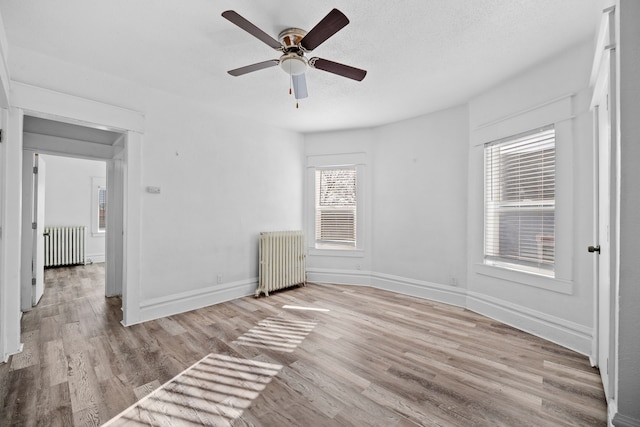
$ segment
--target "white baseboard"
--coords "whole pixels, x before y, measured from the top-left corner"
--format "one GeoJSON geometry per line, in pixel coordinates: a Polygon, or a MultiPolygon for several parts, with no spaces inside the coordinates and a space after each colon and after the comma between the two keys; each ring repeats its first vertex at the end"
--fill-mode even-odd
{"type": "Polygon", "coordinates": [[[348,285],[371,286],[371,278],[372,274],[370,271],[350,270],[341,270],[316,268],[314,269],[307,269],[307,281],[310,282],[339,284],[348,285]]]}
{"type": "Polygon", "coordinates": [[[140,312],[139,323],[173,315],[209,306],[254,294],[257,287],[258,279],[256,278],[210,286],[206,288],[174,294],[168,296],[152,299],[145,301],[140,304],[140,312]]]}
{"type": "Polygon", "coordinates": [[[624,415],[619,412],[616,412],[611,421],[611,424],[616,427],[640,427],[640,419],[624,415]]]}
{"type": "Polygon", "coordinates": [[[367,286],[445,303],[465,308],[555,343],[585,355],[589,355],[591,351],[593,329],[588,327],[496,298],[469,291],[464,288],[396,276],[378,272],[322,269],[309,269],[307,275],[309,282],[317,282],[367,286]]]}
{"type": "Polygon", "coordinates": [[[465,295],[467,290],[448,285],[442,285],[431,282],[413,279],[405,278],[398,276],[373,272],[371,279],[373,287],[390,291],[411,296],[427,299],[461,307],[465,306],[466,297],[465,295]]]}
{"type": "Polygon", "coordinates": [[[20,343],[19,347],[15,351],[11,351],[7,353],[3,354],[3,358],[4,359],[0,360],[0,363],[7,363],[9,359],[10,356],[21,353],[23,351],[24,345],[23,343],[20,343]]]}
{"type": "Polygon", "coordinates": [[[591,353],[592,339],[592,328],[582,325],[503,300],[474,292],[468,291],[466,308],[470,310],[550,341],[558,344],[587,356],[591,353]]]}
{"type": "Polygon", "coordinates": [[[106,262],[105,261],[105,254],[104,253],[100,254],[89,254],[85,256],[85,264],[102,263],[106,262]]]}

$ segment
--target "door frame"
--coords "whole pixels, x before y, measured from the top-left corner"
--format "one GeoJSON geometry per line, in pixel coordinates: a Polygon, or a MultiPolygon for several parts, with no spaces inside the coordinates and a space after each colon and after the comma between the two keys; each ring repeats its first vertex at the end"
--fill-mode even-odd
{"type": "Polygon", "coordinates": [[[138,112],[21,83],[12,82],[11,103],[5,122],[6,128],[2,162],[3,183],[2,200],[3,211],[2,226],[3,234],[0,240],[1,265],[0,292],[4,300],[0,307],[0,316],[4,348],[0,358],[0,362],[21,351],[20,334],[20,313],[21,229],[21,211],[23,136],[23,118],[25,114],[81,125],[116,131],[124,134],[122,150],[123,213],[122,260],[122,279],[123,325],[128,326],[140,322],[139,285],[139,272],[141,221],[141,184],[142,144],[144,132],[144,115],[138,112]]]}
{"type": "Polygon", "coordinates": [[[617,331],[616,316],[617,304],[616,289],[617,277],[618,221],[616,196],[618,185],[618,161],[616,124],[617,120],[617,81],[615,18],[615,6],[603,10],[591,76],[591,85],[593,89],[591,108],[593,112],[593,146],[594,160],[593,164],[594,228],[594,245],[599,245],[600,226],[602,216],[599,209],[599,177],[603,163],[599,156],[601,143],[609,144],[608,174],[607,174],[610,202],[608,208],[609,224],[602,224],[607,230],[609,238],[609,253],[598,254],[594,260],[593,319],[593,332],[591,362],[593,366],[598,366],[604,384],[607,401],[610,402],[616,398],[615,393],[617,389],[617,331]],[[608,141],[602,141],[600,137],[600,118],[603,109],[608,111],[609,129],[608,141]],[[599,277],[601,273],[609,277],[609,290],[608,301],[601,301],[599,277]],[[602,356],[599,349],[602,342],[600,327],[602,321],[607,325],[608,340],[606,344],[607,354],[602,356]],[[609,261],[609,271],[601,272],[600,259],[605,256],[609,261]],[[602,304],[608,304],[608,310],[603,310],[602,304]],[[603,360],[607,360],[607,366],[600,366],[603,360]]]}

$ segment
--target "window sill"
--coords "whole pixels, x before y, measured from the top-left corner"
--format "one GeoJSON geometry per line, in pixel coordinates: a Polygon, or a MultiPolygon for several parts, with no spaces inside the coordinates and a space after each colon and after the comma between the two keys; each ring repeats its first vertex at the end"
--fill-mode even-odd
{"type": "Polygon", "coordinates": [[[104,232],[93,232],[91,233],[92,237],[105,237],[106,233],[104,232]]]}
{"type": "Polygon", "coordinates": [[[513,282],[520,284],[539,288],[555,292],[569,295],[573,295],[573,282],[537,274],[520,271],[504,267],[489,265],[481,263],[477,263],[474,267],[475,273],[481,275],[513,282]]]}
{"type": "Polygon", "coordinates": [[[341,257],[357,257],[361,258],[364,257],[364,250],[358,249],[323,249],[312,247],[308,249],[308,256],[318,256],[341,257]]]}

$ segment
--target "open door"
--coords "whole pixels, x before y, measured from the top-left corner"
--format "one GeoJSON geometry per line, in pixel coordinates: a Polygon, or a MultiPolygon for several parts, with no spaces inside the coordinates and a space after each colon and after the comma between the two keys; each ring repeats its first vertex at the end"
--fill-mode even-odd
{"type": "Polygon", "coordinates": [[[616,108],[616,85],[615,8],[611,7],[603,11],[592,72],[593,97],[590,104],[593,110],[594,132],[594,193],[595,225],[593,246],[588,246],[588,251],[594,255],[594,339],[592,362],[599,368],[607,403],[615,399],[616,382],[616,352],[617,328],[615,314],[616,301],[615,286],[616,281],[615,266],[617,243],[616,229],[617,207],[616,200],[617,176],[617,137],[615,126],[617,113],[616,108]]]}
{"type": "Polygon", "coordinates": [[[21,307],[22,311],[28,311],[38,303],[44,292],[44,251],[45,175],[46,171],[44,162],[36,153],[25,151],[23,155],[23,221],[22,252],[21,307]]]}
{"type": "Polygon", "coordinates": [[[32,281],[33,285],[32,292],[32,305],[36,306],[42,297],[44,290],[44,235],[45,213],[45,186],[46,170],[44,161],[36,152],[34,162],[35,166],[34,171],[34,217],[36,226],[33,234],[33,251],[32,264],[33,268],[32,273],[32,281]]]}
{"type": "Polygon", "coordinates": [[[597,168],[596,173],[597,178],[595,191],[597,239],[596,245],[591,246],[587,249],[597,256],[595,272],[597,305],[598,309],[596,326],[598,343],[597,354],[597,364],[599,368],[605,394],[609,400],[613,398],[613,389],[610,379],[613,372],[613,337],[610,331],[615,321],[612,317],[614,313],[612,303],[614,299],[612,291],[611,268],[611,195],[611,176],[612,160],[609,97],[605,92],[602,97],[601,102],[595,109],[594,118],[597,124],[596,161],[597,168]]]}

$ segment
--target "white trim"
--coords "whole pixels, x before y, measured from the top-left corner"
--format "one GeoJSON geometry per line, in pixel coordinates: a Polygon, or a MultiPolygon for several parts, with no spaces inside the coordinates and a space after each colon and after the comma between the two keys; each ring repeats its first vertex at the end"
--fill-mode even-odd
{"type": "Polygon", "coordinates": [[[361,286],[371,286],[371,272],[368,271],[352,270],[326,269],[324,268],[307,268],[307,282],[326,283],[361,286]]]}
{"type": "Polygon", "coordinates": [[[123,200],[124,204],[123,225],[123,272],[122,289],[123,317],[122,324],[126,326],[140,322],[140,293],[141,285],[140,281],[141,247],[141,224],[142,206],[140,194],[142,190],[141,168],[142,162],[142,145],[143,135],[129,130],[125,141],[124,162],[124,180],[123,185],[124,195],[123,200]]]}
{"type": "Polygon", "coordinates": [[[479,125],[475,128],[478,130],[498,124],[498,123],[506,121],[533,111],[549,106],[553,106],[555,104],[565,100],[574,96],[575,94],[571,93],[553,99],[542,103],[535,106],[524,109],[499,118],[479,125]]]}
{"type": "Polygon", "coordinates": [[[552,277],[523,271],[500,266],[478,263],[474,265],[474,270],[476,274],[487,276],[521,284],[531,286],[569,295],[573,295],[573,282],[552,277]]]}
{"type": "MultiPolygon", "coordinates": [[[[92,237],[105,237],[106,233],[105,229],[99,230],[99,188],[106,188],[106,177],[100,177],[92,176],[91,179],[91,198],[90,202],[91,222],[91,233],[92,237]]],[[[106,170],[106,164],[105,167],[106,170]]]]}
{"type": "MultiPolygon", "coordinates": [[[[254,294],[258,284],[258,278],[252,278],[228,283],[221,285],[215,285],[191,291],[182,292],[177,294],[156,298],[141,302],[139,317],[135,323],[139,323],[173,315],[197,309],[221,303],[254,294]]],[[[128,323],[128,326],[134,323],[128,323]]]]}
{"type": "Polygon", "coordinates": [[[9,50],[9,44],[6,35],[4,23],[0,15],[0,107],[4,108],[8,108],[11,104],[10,94],[11,90],[11,81],[9,68],[7,59],[9,50]]]}
{"type": "Polygon", "coordinates": [[[3,175],[2,183],[3,187],[0,193],[3,198],[1,205],[3,210],[2,221],[2,236],[0,240],[2,259],[0,259],[0,325],[1,352],[0,357],[4,360],[10,355],[21,352],[22,346],[20,339],[20,320],[21,316],[20,303],[21,260],[22,194],[22,158],[23,154],[22,139],[22,110],[15,108],[10,108],[7,113],[3,113],[3,120],[6,130],[3,136],[4,141],[0,146],[3,151],[2,163],[0,171],[3,175]]]}
{"type": "Polygon", "coordinates": [[[144,132],[144,117],[142,113],[120,107],[59,92],[19,82],[11,81],[11,99],[13,106],[22,108],[28,115],[92,127],[97,123],[111,131],[128,131],[144,132]]]}
{"type": "Polygon", "coordinates": [[[612,418],[612,424],[617,427],[640,427],[640,420],[636,419],[637,418],[630,417],[620,413],[621,412],[616,412],[612,418]]]}
{"type": "Polygon", "coordinates": [[[315,256],[345,257],[349,257],[362,258],[365,256],[365,251],[361,249],[355,249],[351,247],[340,250],[341,249],[325,249],[313,247],[308,247],[308,255],[315,256]]]}
{"type": "Polygon", "coordinates": [[[306,163],[307,168],[315,168],[336,167],[352,165],[362,165],[366,164],[367,156],[365,152],[357,152],[355,153],[344,153],[325,155],[308,155],[306,163]]]}
{"type": "Polygon", "coordinates": [[[603,62],[605,64],[604,68],[608,68],[604,60],[602,53],[608,50],[612,47],[612,43],[615,47],[615,40],[612,39],[611,29],[609,24],[615,13],[615,6],[611,6],[603,10],[600,20],[598,35],[596,41],[596,46],[594,52],[594,59],[592,63],[592,68],[590,78],[590,86],[592,87],[596,85],[596,81],[601,71],[603,62]]]}
{"type": "Polygon", "coordinates": [[[411,296],[432,300],[460,307],[465,307],[466,299],[466,289],[458,288],[454,286],[437,284],[437,283],[407,278],[381,273],[373,273],[371,282],[373,287],[411,296]]]}
{"type": "Polygon", "coordinates": [[[332,283],[350,285],[369,286],[415,297],[427,299],[465,308],[555,343],[585,355],[590,354],[593,331],[591,327],[582,325],[503,300],[453,286],[397,276],[379,272],[314,268],[307,270],[307,277],[309,282],[332,283]]]}
{"type": "Polygon", "coordinates": [[[589,327],[582,325],[503,300],[471,291],[468,291],[466,308],[473,311],[539,337],[555,343],[584,355],[590,355],[593,329],[589,327]]]}
{"type": "Polygon", "coordinates": [[[89,254],[85,255],[85,264],[91,264],[104,263],[106,257],[104,253],[100,253],[102,254],[89,254]]]}
{"type": "MultiPolygon", "coordinates": [[[[472,147],[478,147],[482,146],[486,143],[498,140],[525,132],[551,124],[556,124],[575,118],[573,111],[573,99],[575,94],[571,93],[536,105],[506,116],[478,125],[472,131],[470,137],[472,147]]],[[[557,133],[555,141],[559,141],[557,133]]]]}

